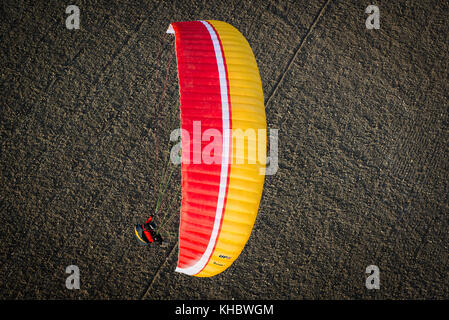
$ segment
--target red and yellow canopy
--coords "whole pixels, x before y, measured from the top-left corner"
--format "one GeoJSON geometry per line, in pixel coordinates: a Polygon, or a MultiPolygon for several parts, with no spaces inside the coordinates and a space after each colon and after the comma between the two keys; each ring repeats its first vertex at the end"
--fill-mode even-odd
{"type": "Polygon", "coordinates": [[[229,267],[242,251],[251,233],[257,214],[263,187],[266,150],[266,123],[263,92],[258,68],[252,51],[247,41],[238,30],[225,22],[209,20],[172,23],[167,32],[175,34],[181,105],[181,128],[190,134],[182,136],[182,198],[179,237],[179,251],[176,271],[200,277],[214,276],[229,267]],[[193,126],[201,122],[201,137],[208,130],[221,133],[219,141],[215,141],[214,157],[221,160],[212,163],[192,161],[192,158],[203,159],[198,154],[210,143],[206,140],[201,142],[201,148],[193,146],[196,133],[193,126]],[[254,159],[254,139],[258,139],[257,146],[262,146],[257,153],[259,159],[254,159]],[[242,143],[235,141],[243,137],[247,139],[242,143]]]}

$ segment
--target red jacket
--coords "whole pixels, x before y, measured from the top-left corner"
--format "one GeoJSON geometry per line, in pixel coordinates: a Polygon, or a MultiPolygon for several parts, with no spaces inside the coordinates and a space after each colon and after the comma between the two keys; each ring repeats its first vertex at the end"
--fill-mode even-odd
{"type": "Polygon", "coordinates": [[[150,243],[154,242],[154,222],[152,225],[151,222],[153,220],[153,216],[150,216],[149,218],[142,227],[143,227],[144,233],[147,239],[150,243]]]}

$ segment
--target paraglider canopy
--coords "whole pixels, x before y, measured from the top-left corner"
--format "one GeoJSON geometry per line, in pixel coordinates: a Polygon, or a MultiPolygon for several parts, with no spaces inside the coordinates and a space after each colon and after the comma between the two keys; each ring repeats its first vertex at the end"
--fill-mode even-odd
{"type": "Polygon", "coordinates": [[[181,121],[182,197],[179,232],[178,264],[176,271],[190,275],[205,277],[216,275],[230,266],[243,249],[251,233],[257,214],[263,187],[266,150],[266,122],[262,87],[258,68],[252,51],[248,43],[241,33],[231,25],[220,21],[208,20],[204,21],[176,22],[169,25],[167,32],[175,35],[176,51],[180,96],[181,121]]]}

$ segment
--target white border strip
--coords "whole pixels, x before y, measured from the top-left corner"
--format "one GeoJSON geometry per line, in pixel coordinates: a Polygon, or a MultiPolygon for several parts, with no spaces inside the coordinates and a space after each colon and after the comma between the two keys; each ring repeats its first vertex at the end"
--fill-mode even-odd
{"type": "Polygon", "coordinates": [[[229,111],[228,90],[226,78],[226,74],[224,66],[223,55],[218,37],[213,28],[207,21],[200,21],[205,25],[211,37],[214,47],[219,74],[222,108],[223,132],[222,155],[219,192],[215,217],[212,233],[207,247],[201,258],[192,266],[185,268],[181,268],[177,267],[175,271],[190,275],[194,275],[200,272],[205,267],[209,260],[217,240],[222,216],[227,186],[229,159],[230,142],[229,117],[229,111]]]}

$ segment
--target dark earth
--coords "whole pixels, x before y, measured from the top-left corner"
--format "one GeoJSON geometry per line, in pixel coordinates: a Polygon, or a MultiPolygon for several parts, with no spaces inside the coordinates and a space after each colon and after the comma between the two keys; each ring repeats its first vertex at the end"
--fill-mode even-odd
{"type": "Polygon", "coordinates": [[[159,2],[137,1],[34,1],[2,0],[0,7],[1,20],[0,197],[0,299],[449,299],[449,143],[449,45],[449,1],[281,1],[171,1],[159,2]],[[155,209],[157,193],[172,145],[168,134],[179,125],[179,95],[173,36],[165,33],[170,22],[203,19],[223,20],[233,25],[245,36],[254,51],[263,84],[268,128],[279,129],[279,171],[266,179],[258,216],[251,236],[242,254],[228,270],[212,278],[194,278],[176,272],[180,197],[180,165],[174,167],[174,176],[168,187],[163,213],[171,217],[165,232],[165,246],[141,247],[134,238],[133,225],[144,222],[155,209]],[[380,8],[380,29],[367,30],[365,8],[372,3],[380,8]],[[76,4],[80,9],[80,30],[66,29],[66,6],[76,4]],[[380,268],[380,290],[368,290],[365,285],[369,264],[380,268]],[[68,265],[80,267],[80,290],[67,290],[66,283],[68,265]]]}

